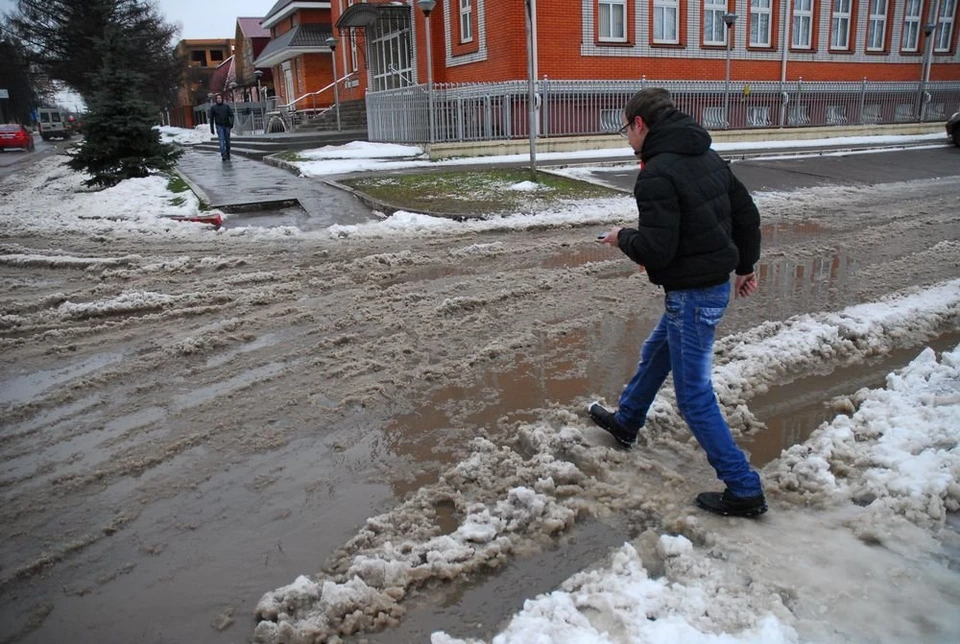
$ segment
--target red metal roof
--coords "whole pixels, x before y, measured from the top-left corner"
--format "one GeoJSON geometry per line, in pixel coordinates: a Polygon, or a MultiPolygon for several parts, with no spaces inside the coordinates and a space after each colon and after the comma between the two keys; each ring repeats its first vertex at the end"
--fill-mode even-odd
{"type": "Polygon", "coordinates": [[[269,30],[263,28],[261,25],[263,18],[255,17],[238,17],[237,22],[241,31],[245,37],[252,38],[269,38],[270,34],[269,30]]]}

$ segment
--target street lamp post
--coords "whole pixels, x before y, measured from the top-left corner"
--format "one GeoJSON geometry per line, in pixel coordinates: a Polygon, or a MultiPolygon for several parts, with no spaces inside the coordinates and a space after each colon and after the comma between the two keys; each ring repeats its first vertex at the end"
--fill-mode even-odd
{"type": "Polygon", "coordinates": [[[537,180],[536,142],[537,132],[537,113],[535,85],[536,81],[535,58],[535,44],[533,38],[535,27],[535,0],[525,0],[525,13],[528,67],[528,115],[530,168],[533,181],[537,180]]]}
{"type": "Polygon", "coordinates": [[[333,87],[334,91],[335,107],[336,112],[337,130],[341,131],[341,118],[339,101],[338,88],[339,81],[337,75],[336,60],[335,51],[339,40],[332,36],[325,41],[330,49],[333,68],[333,77],[334,83],[333,87]]]}
{"type": "Polygon", "coordinates": [[[430,19],[430,15],[436,4],[436,0],[418,0],[418,5],[423,12],[425,17],[427,59],[428,93],[428,112],[429,130],[428,139],[429,143],[433,143],[435,130],[435,118],[433,88],[433,70],[430,19]]]}
{"type": "Polygon", "coordinates": [[[263,100],[261,86],[261,79],[263,75],[263,71],[259,70],[255,70],[254,75],[256,79],[257,87],[257,101],[260,102],[263,100]]]}
{"type": "Polygon", "coordinates": [[[729,111],[730,82],[731,70],[731,30],[738,17],[736,13],[724,13],[723,20],[726,27],[726,61],[725,84],[724,109],[724,115],[725,129],[729,128],[730,124],[729,111]]]}
{"type": "Polygon", "coordinates": [[[231,102],[236,102],[236,89],[239,85],[235,81],[231,81],[229,84],[231,102]]]}
{"type": "Polygon", "coordinates": [[[935,41],[934,35],[937,26],[936,23],[928,23],[923,25],[923,32],[925,37],[924,46],[924,58],[922,66],[921,75],[920,90],[918,94],[918,99],[917,114],[920,121],[924,121],[926,104],[924,100],[924,96],[926,92],[926,86],[929,79],[933,48],[935,41]]]}

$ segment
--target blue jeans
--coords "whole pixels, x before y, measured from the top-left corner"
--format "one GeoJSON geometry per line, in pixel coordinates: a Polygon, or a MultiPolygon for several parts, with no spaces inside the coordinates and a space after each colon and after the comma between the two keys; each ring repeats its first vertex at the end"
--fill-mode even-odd
{"type": "Polygon", "coordinates": [[[763,493],[760,480],[733,439],[725,419],[721,413],[712,384],[711,371],[715,332],[729,302],[731,287],[728,283],[711,287],[667,292],[665,298],[665,313],[643,345],[637,370],[620,397],[616,419],[629,429],[640,428],[644,425],[647,413],[661,385],[672,371],[679,411],[706,454],[709,462],[733,494],[740,496],[754,496],[763,493]]]}
{"type": "Polygon", "coordinates": [[[215,126],[220,148],[221,156],[225,158],[230,155],[230,142],[231,128],[219,124],[215,126]]]}

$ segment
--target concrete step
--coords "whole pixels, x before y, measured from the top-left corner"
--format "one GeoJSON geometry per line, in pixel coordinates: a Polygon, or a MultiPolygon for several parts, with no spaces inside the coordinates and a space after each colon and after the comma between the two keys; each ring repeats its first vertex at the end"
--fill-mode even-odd
{"type": "MultiPolygon", "coordinates": [[[[257,160],[261,160],[265,157],[277,151],[266,151],[231,145],[231,155],[241,156],[257,160]]],[[[219,155],[219,145],[216,143],[204,143],[192,146],[192,149],[213,152],[219,155]]]]}
{"type": "MultiPolygon", "coordinates": [[[[329,145],[338,145],[360,140],[367,140],[367,130],[343,130],[339,131],[314,131],[252,136],[248,135],[231,137],[231,153],[259,160],[269,155],[290,150],[299,150],[323,147],[329,145]]],[[[219,152],[219,143],[214,140],[191,146],[196,149],[207,151],[219,152]]]]}

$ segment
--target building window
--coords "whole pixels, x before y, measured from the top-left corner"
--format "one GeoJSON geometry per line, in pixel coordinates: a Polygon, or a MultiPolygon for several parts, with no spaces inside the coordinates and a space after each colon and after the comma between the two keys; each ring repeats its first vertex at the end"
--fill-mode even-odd
{"type": "Polygon", "coordinates": [[[845,50],[849,49],[849,43],[851,12],[851,0],[833,0],[832,18],[831,27],[831,49],[845,50]]]}
{"type": "Polygon", "coordinates": [[[704,0],[703,11],[704,16],[703,39],[703,45],[726,45],[726,35],[727,31],[722,17],[727,10],[727,0],[704,0]]]}
{"type": "Polygon", "coordinates": [[[867,37],[866,50],[875,52],[880,51],[884,51],[887,20],[887,14],[888,0],[870,0],[867,37]]]}
{"type": "Polygon", "coordinates": [[[472,4],[472,0],[460,0],[460,43],[473,42],[472,21],[473,9],[472,4]]]}
{"type": "Polygon", "coordinates": [[[949,52],[952,47],[952,37],[954,29],[956,10],[956,0],[941,0],[934,50],[938,52],[949,52]]]}
{"type": "Polygon", "coordinates": [[[654,43],[675,44],[679,42],[678,32],[679,16],[679,0],[654,0],[654,13],[653,17],[654,21],[653,39],[654,43]]]}
{"type": "Polygon", "coordinates": [[[922,0],[906,0],[906,4],[903,31],[902,44],[901,46],[903,51],[913,52],[918,50],[920,23],[922,4],[922,0]]]}
{"type": "Polygon", "coordinates": [[[222,62],[224,59],[224,55],[222,50],[210,50],[210,57],[211,61],[218,62],[222,62]]]}
{"type": "Polygon", "coordinates": [[[792,47],[798,49],[810,49],[812,45],[813,1],[814,0],[795,0],[794,5],[793,14],[792,47]]]}
{"type": "Polygon", "coordinates": [[[191,52],[191,62],[197,64],[193,66],[207,67],[207,55],[205,51],[201,50],[195,50],[191,52]]]}
{"type": "Polygon", "coordinates": [[[627,0],[599,0],[599,40],[610,42],[627,42],[626,23],[627,0]]]}
{"type": "Polygon", "coordinates": [[[750,0],[750,46],[759,47],[771,47],[771,0],[750,0]]]}

